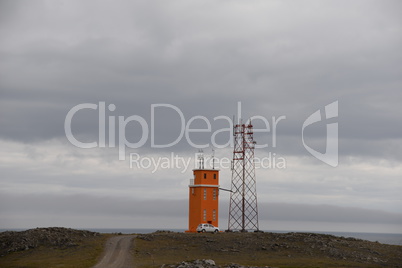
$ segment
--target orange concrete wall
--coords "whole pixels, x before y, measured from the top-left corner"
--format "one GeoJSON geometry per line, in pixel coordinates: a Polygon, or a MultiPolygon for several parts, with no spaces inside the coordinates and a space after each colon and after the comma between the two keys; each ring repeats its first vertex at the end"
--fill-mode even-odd
{"type": "Polygon", "coordinates": [[[196,169],[198,170],[193,170],[194,178],[194,184],[197,185],[201,184],[216,185],[218,186],[219,184],[219,171],[217,170],[204,170],[196,169]],[[216,179],[214,179],[214,174],[216,174],[216,179]],[[206,176],[203,175],[205,174],[206,176]]]}
{"type": "Polygon", "coordinates": [[[196,232],[197,226],[201,223],[210,223],[218,227],[219,217],[219,213],[218,209],[219,205],[219,171],[217,170],[195,169],[197,170],[193,170],[194,178],[194,185],[189,185],[189,232],[196,232]],[[204,191],[206,191],[206,199],[204,199],[204,191]],[[204,210],[206,210],[206,216],[204,219],[204,210]],[[214,190],[216,191],[216,195],[214,200],[214,190]],[[214,219],[213,212],[215,209],[215,217],[214,219]]]}

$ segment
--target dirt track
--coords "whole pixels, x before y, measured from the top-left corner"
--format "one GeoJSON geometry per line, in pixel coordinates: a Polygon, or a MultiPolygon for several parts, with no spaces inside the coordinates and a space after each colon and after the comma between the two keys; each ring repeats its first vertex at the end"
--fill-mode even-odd
{"type": "Polygon", "coordinates": [[[116,236],[109,239],[106,243],[105,250],[103,254],[103,258],[99,262],[98,264],[92,268],[124,268],[133,267],[133,256],[130,251],[132,244],[133,238],[136,236],[132,235],[128,235],[126,236],[116,236]]]}

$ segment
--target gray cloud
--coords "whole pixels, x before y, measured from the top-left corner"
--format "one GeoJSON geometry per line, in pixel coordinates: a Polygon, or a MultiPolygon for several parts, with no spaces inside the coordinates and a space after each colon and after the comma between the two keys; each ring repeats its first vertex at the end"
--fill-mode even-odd
{"type": "Polygon", "coordinates": [[[300,221],[335,222],[376,223],[402,224],[402,215],[400,214],[387,212],[379,210],[343,207],[328,205],[317,205],[295,204],[274,203],[272,204],[261,204],[266,209],[261,211],[262,219],[267,219],[289,221],[300,221]]]}
{"type": "MultiPolygon", "coordinates": [[[[226,122],[212,119],[221,115],[231,117],[236,114],[237,102],[241,100],[243,116],[262,115],[268,119],[285,115],[286,119],[279,124],[276,148],[261,149],[256,153],[264,155],[271,151],[295,161],[289,164],[288,172],[275,172],[279,182],[274,185],[284,193],[298,191],[288,177],[301,179],[295,184],[309,196],[323,189],[332,196],[317,197],[318,204],[332,202],[338,195],[337,191],[350,197],[356,193],[359,205],[364,201],[384,199],[383,211],[390,202],[401,202],[393,197],[401,186],[395,179],[402,158],[401,141],[402,137],[400,100],[402,96],[400,76],[402,65],[400,49],[402,42],[402,25],[399,1],[354,1],[350,3],[335,1],[276,2],[200,1],[185,3],[178,1],[164,2],[122,1],[115,5],[107,1],[66,2],[58,1],[37,1],[28,3],[17,1],[1,1],[0,9],[0,142],[15,145],[26,158],[7,149],[3,159],[1,184],[14,190],[26,182],[46,185],[48,192],[58,186],[82,193],[83,189],[104,190],[109,187],[116,192],[129,189],[131,175],[144,179],[132,191],[148,189],[157,179],[152,175],[125,169],[116,160],[116,150],[73,151],[65,136],[64,121],[69,110],[77,104],[106,102],[116,104],[116,112],[107,112],[107,116],[121,116],[140,115],[150,124],[152,103],[166,103],[174,105],[182,111],[187,122],[192,116],[203,115],[212,122],[212,131],[228,127],[226,122]],[[333,101],[339,101],[339,117],[331,122],[339,122],[340,170],[330,171],[305,158],[310,157],[301,140],[301,131],[304,119],[333,101]],[[346,186],[329,189],[310,182],[334,173],[346,186]],[[116,165],[121,171],[115,178],[121,185],[113,185],[108,178],[114,173],[108,165],[116,165]],[[373,193],[376,175],[386,182],[373,193]],[[309,166],[305,170],[298,169],[300,162],[309,166]],[[53,147],[56,141],[65,145],[53,147]],[[28,166],[20,166],[21,162],[29,162],[28,166]],[[363,182],[360,191],[357,182],[363,182]]],[[[177,138],[181,126],[179,119],[173,110],[161,109],[157,112],[155,135],[157,143],[167,144],[177,138]]],[[[87,110],[76,114],[73,123],[73,132],[81,141],[96,141],[98,137],[98,112],[87,110]]],[[[306,143],[321,152],[325,150],[326,122],[322,121],[306,128],[306,143]]],[[[132,151],[150,155],[165,155],[172,151],[187,155],[197,151],[184,139],[174,147],[163,149],[151,149],[150,138],[144,147],[132,151]]],[[[126,136],[133,142],[140,138],[141,130],[137,123],[126,128],[126,136]]],[[[191,136],[196,144],[210,143],[211,133],[191,136]]],[[[261,144],[267,142],[272,146],[272,134],[257,134],[255,139],[261,144]]],[[[217,136],[218,143],[225,144],[230,136],[226,133],[217,136]]],[[[155,194],[161,193],[170,182],[163,182],[155,194]]],[[[192,127],[205,127],[199,122],[195,122],[192,127]]],[[[175,178],[174,172],[169,172],[169,178],[175,178]]],[[[265,171],[264,176],[270,177],[269,172],[265,171]]],[[[354,213],[343,210],[349,216],[354,213]]],[[[257,128],[262,122],[255,121],[257,128]]],[[[319,212],[326,208],[316,207],[319,212]]]]}
{"type": "MultiPolygon", "coordinates": [[[[19,18],[2,27],[5,43],[2,47],[2,95],[3,111],[18,107],[18,111],[3,119],[6,131],[2,137],[22,139],[63,137],[62,123],[67,110],[80,102],[96,102],[100,100],[117,103],[119,115],[143,114],[151,103],[166,102],[176,105],[187,115],[200,114],[213,117],[222,114],[231,116],[237,101],[243,101],[248,116],[259,112],[265,115],[286,114],[292,123],[288,134],[298,136],[299,126],[311,112],[329,102],[339,99],[343,138],[367,137],[374,140],[401,137],[401,130],[390,126],[398,119],[398,88],[393,86],[398,79],[401,68],[400,59],[392,50],[397,50],[401,41],[399,20],[388,13],[391,8],[384,5],[379,11],[376,3],[366,4],[360,3],[351,8],[363,8],[365,13],[353,15],[337,4],[320,5],[311,1],[311,10],[300,6],[299,15],[293,14],[295,7],[285,3],[275,6],[271,4],[263,5],[253,20],[246,20],[246,15],[235,7],[210,3],[196,7],[202,9],[191,16],[175,13],[185,7],[165,5],[158,6],[126,3],[126,9],[134,13],[129,17],[116,15],[128,12],[117,6],[109,10],[103,2],[88,14],[94,3],[88,2],[80,12],[74,14],[75,4],[65,7],[49,3],[33,7],[37,14],[20,7],[15,15],[19,18]],[[14,122],[29,126],[37,126],[27,136],[14,122]],[[270,19],[277,23],[286,22],[274,28],[264,13],[280,12],[270,19]],[[205,14],[200,11],[211,5],[218,7],[205,14]],[[309,13],[315,8],[320,9],[320,14],[309,13]],[[282,16],[295,15],[291,20],[285,20],[282,16]],[[210,109],[206,109],[201,103],[207,103],[210,109]],[[77,27],[76,20],[82,23],[82,27],[77,27]],[[341,12],[344,19],[337,18],[341,12]],[[29,98],[29,106],[24,104],[29,98]]],[[[97,132],[96,121],[89,124],[77,126],[80,132],[97,132]]],[[[174,132],[166,127],[167,135],[174,132]]]]}
{"type": "MultiPolygon", "coordinates": [[[[156,198],[151,200],[131,198],[119,198],[108,196],[76,195],[38,195],[34,194],[22,195],[17,195],[3,194],[1,198],[1,210],[3,215],[11,215],[11,219],[16,218],[16,215],[33,215],[56,214],[62,216],[86,217],[91,216],[97,217],[101,216],[106,219],[111,219],[105,222],[105,226],[114,220],[120,218],[130,217],[137,218],[169,218],[176,219],[175,222],[180,228],[185,228],[187,221],[185,220],[188,214],[188,209],[187,200],[165,200],[156,198]]],[[[397,225],[402,225],[402,214],[394,213],[378,210],[347,207],[342,207],[330,205],[317,205],[282,203],[269,203],[261,202],[259,205],[259,219],[262,221],[266,220],[277,221],[285,221],[294,222],[298,221],[352,223],[392,224],[397,225]]],[[[220,215],[222,227],[226,224],[228,212],[228,204],[226,200],[220,203],[220,215]]],[[[94,225],[94,222],[81,222],[81,226],[89,226],[94,225]]],[[[25,227],[31,227],[29,221],[25,221],[25,227]]]]}

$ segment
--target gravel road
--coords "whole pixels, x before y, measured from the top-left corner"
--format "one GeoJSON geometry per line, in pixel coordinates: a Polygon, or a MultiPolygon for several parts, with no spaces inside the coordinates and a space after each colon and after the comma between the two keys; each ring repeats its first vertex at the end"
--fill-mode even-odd
{"type": "Polygon", "coordinates": [[[127,235],[125,236],[116,236],[109,239],[106,244],[104,254],[103,252],[103,257],[98,264],[92,268],[124,268],[133,267],[133,256],[130,251],[133,241],[134,235],[127,235]]]}

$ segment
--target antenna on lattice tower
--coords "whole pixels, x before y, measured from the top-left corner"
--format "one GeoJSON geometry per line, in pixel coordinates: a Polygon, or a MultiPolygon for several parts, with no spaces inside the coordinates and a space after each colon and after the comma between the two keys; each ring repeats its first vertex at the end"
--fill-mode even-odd
{"type": "Polygon", "coordinates": [[[215,169],[215,151],[213,147],[212,148],[212,169],[215,169]]]}
{"type": "Polygon", "coordinates": [[[201,169],[204,169],[204,159],[203,150],[201,149],[199,149],[198,153],[199,167],[197,168],[201,169]]]}
{"type": "Polygon", "coordinates": [[[238,123],[233,127],[234,144],[232,166],[232,173],[231,190],[229,212],[228,231],[239,231],[246,232],[250,230],[259,231],[256,185],[254,157],[255,142],[253,138],[253,127],[250,120],[244,125],[240,117],[238,123]]]}

